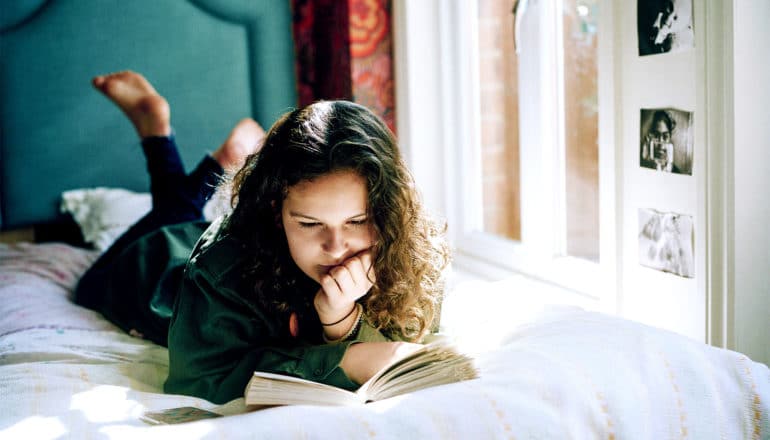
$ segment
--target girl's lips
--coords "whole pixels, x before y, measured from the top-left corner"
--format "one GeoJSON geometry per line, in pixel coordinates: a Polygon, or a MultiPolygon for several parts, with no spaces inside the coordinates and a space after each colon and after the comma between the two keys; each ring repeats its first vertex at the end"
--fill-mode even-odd
{"type": "Polygon", "coordinates": [[[333,268],[337,267],[337,265],[318,265],[319,268],[323,275],[324,274],[328,274],[333,268]]]}
{"type": "Polygon", "coordinates": [[[342,264],[345,260],[342,261],[337,263],[331,264],[323,264],[319,265],[320,267],[328,269],[331,269],[338,266],[342,265],[342,264]]]}

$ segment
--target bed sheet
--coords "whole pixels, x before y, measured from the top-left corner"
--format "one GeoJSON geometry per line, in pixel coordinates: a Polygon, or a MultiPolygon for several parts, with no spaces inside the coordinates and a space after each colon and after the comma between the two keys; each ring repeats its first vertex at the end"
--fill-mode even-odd
{"type": "Polygon", "coordinates": [[[0,243],[0,337],[16,332],[37,328],[70,329],[96,329],[103,330],[115,328],[97,313],[72,305],[71,294],[78,279],[97,257],[99,252],[78,248],[60,243],[38,244],[27,243],[5,244],[0,243]]]}
{"type": "MultiPolygon", "coordinates": [[[[444,438],[709,439],[770,439],[770,370],[739,353],[710,347],[674,334],[615,317],[574,308],[551,308],[519,322],[493,346],[476,352],[480,379],[438,387],[358,407],[289,406],[244,413],[242,398],[220,407],[199,399],[160,393],[168,366],[167,349],[126,335],[94,313],[67,302],[78,275],[96,255],[64,245],[0,245],[0,397],[0,438],[444,438]],[[226,417],[170,426],[149,426],[138,420],[142,412],[182,406],[193,406],[232,414],[226,417]]],[[[462,322],[455,316],[449,319],[457,335],[486,324],[482,315],[462,322]]],[[[487,284],[488,292],[476,290],[476,296],[517,293],[493,291],[501,285],[487,284]]],[[[457,312],[450,294],[447,313],[457,312]]]]}

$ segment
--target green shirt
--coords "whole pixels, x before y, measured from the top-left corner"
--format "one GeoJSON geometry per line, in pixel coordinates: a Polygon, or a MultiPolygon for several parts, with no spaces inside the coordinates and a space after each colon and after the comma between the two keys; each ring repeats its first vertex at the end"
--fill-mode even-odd
{"type": "MultiPolygon", "coordinates": [[[[243,277],[244,263],[243,248],[236,240],[222,233],[220,221],[216,221],[204,232],[190,255],[184,270],[174,303],[168,335],[169,357],[169,376],[164,386],[164,392],[201,397],[215,403],[223,403],[243,395],[247,383],[255,370],[290,375],[347,389],[354,389],[359,386],[350,380],[340,366],[341,359],[350,345],[356,342],[387,341],[386,337],[364,320],[352,339],[341,343],[314,345],[298,341],[290,346],[280,345],[278,323],[241,294],[254,288],[246,285],[243,277]]],[[[175,227],[165,228],[164,234],[173,234],[175,227]]],[[[181,246],[181,241],[167,240],[181,246]]]]}

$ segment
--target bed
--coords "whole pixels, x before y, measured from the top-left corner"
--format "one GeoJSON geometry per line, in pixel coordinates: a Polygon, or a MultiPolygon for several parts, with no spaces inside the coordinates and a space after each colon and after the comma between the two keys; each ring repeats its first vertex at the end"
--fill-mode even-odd
{"type": "Polygon", "coordinates": [[[466,283],[448,292],[442,308],[441,331],[476,358],[480,378],[430,389],[366,405],[347,407],[291,406],[247,411],[241,398],[220,406],[195,398],[161,393],[168,367],[167,349],[126,334],[97,314],[73,304],[70,299],[77,280],[114,235],[147,207],[146,178],[136,140],[124,118],[87,85],[90,77],[98,73],[130,68],[144,73],[170,99],[177,138],[188,167],[216,145],[234,121],[250,115],[265,126],[296,102],[291,35],[291,12],[288,2],[247,0],[126,1],[32,0],[4,4],[0,21],[0,116],[0,228],[8,233],[33,228],[35,241],[0,243],[0,438],[445,438],[770,439],[770,369],[738,353],[708,346],[672,333],[578,307],[530,305],[534,286],[522,278],[500,283],[466,283]],[[153,427],[141,420],[142,413],[187,406],[215,411],[227,417],[153,427]]]}

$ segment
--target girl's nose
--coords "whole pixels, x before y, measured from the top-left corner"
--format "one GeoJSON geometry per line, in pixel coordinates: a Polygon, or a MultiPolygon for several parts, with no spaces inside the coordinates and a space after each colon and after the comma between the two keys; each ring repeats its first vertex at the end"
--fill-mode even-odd
{"type": "Polygon", "coordinates": [[[329,229],[322,245],[324,252],[337,259],[346,253],[348,246],[347,241],[343,233],[333,229],[329,229]]]}

